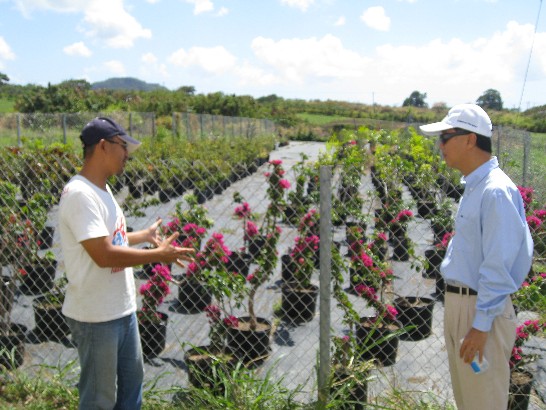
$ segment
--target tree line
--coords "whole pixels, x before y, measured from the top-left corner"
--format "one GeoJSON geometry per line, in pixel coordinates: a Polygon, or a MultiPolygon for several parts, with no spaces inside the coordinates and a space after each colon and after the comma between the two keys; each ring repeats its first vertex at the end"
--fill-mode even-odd
{"type": "MultiPolygon", "coordinates": [[[[119,89],[93,89],[92,84],[83,79],[69,80],[45,86],[33,85],[17,85],[9,84],[9,76],[0,72],[0,98],[14,101],[13,108],[15,112],[35,113],[110,112],[115,111],[154,112],[158,117],[169,116],[174,112],[189,112],[204,114],[271,119],[281,126],[292,127],[306,122],[297,115],[301,113],[352,118],[366,118],[385,121],[423,123],[441,119],[449,109],[444,103],[436,103],[430,109],[426,101],[426,93],[415,91],[404,101],[401,107],[371,105],[330,100],[317,100],[285,99],[274,94],[258,98],[246,95],[225,94],[221,92],[196,95],[194,86],[183,86],[173,91],[163,88],[146,91],[119,89]]],[[[489,88],[475,102],[489,112],[494,124],[512,126],[534,132],[546,132],[546,105],[528,110],[522,113],[504,109],[500,92],[489,88]]]]}

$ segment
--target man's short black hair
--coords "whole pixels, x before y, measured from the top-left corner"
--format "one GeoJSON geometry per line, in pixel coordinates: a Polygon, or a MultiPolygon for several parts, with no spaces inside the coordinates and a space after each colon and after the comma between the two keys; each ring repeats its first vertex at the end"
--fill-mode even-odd
{"type": "Polygon", "coordinates": [[[480,134],[475,134],[477,138],[476,139],[476,144],[478,148],[489,153],[492,153],[492,138],[484,136],[480,134]]]}

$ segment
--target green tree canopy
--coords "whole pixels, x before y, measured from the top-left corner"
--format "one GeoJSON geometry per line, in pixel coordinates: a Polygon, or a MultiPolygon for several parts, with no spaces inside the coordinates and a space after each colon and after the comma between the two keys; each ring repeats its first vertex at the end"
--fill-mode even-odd
{"type": "Polygon", "coordinates": [[[487,110],[488,109],[497,110],[499,111],[503,109],[503,102],[500,94],[497,90],[493,89],[488,89],[476,100],[476,104],[487,110]]]}
{"type": "Polygon", "coordinates": [[[428,108],[428,104],[424,100],[428,97],[426,93],[421,93],[418,91],[413,91],[408,98],[404,99],[403,106],[411,106],[415,107],[428,108]]]}
{"type": "Polygon", "coordinates": [[[1,72],[0,73],[0,86],[10,81],[8,76],[5,74],[1,72]]]}

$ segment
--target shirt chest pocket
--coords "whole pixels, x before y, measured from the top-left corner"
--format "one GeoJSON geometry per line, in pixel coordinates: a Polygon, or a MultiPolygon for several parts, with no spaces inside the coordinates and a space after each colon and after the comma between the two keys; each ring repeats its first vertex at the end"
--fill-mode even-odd
{"type": "Polygon", "coordinates": [[[478,213],[466,211],[468,212],[462,212],[457,215],[455,226],[456,235],[454,237],[454,251],[458,253],[460,252],[469,256],[476,253],[481,252],[481,227],[478,213]]]}

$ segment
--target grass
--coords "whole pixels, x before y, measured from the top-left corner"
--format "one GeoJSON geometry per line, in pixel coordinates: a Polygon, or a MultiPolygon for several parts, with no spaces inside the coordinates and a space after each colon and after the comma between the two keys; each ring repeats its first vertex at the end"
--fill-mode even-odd
{"type": "Polygon", "coordinates": [[[307,122],[311,125],[316,126],[321,126],[329,124],[335,122],[343,121],[344,122],[349,121],[353,122],[354,118],[335,115],[331,116],[318,114],[302,113],[297,113],[296,117],[307,122]]]}
{"type": "Polygon", "coordinates": [[[0,98],[0,113],[7,113],[14,112],[14,104],[15,104],[13,100],[9,100],[4,98],[0,98]]]}
{"type": "MultiPolygon", "coordinates": [[[[308,410],[318,408],[317,402],[303,403],[297,398],[300,393],[307,393],[302,385],[290,390],[284,387],[282,378],[273,380],[269,371],[261,375],[259,370],[253,370],[237,367],[233,372],[224,373],[219,369],[217,375],[224,390],[214,391],[208,388],[202,389],[192,387],[186,388],[174,387],[168,390],[157,390],[157,383],[162,375],[144,385],[143,410],[183,409],[187,408],[209,410],[221,409],[254,410],[272,409],[277,410],[308,410]]],[[[38,365],[35,375],[30,377],[27,370],[0,370],[0,409],[20,410],[42,410],[75,409],[78,405],[78,394],[76,386],[78,374],[77,362],[73,361],[62,367],[38,365]]],[[[366,408],[373,408],[389,410],[454,410],[453,405],[444,403],[442,399],[429,392],[415,391],[403,391],[392,387],[390,391],[383,392],[381,396],[369,400],[366,408]]],[[[325,409],[337,409],[349,402],[341,395],[339,399],[330,400],[325,409]]]]}

